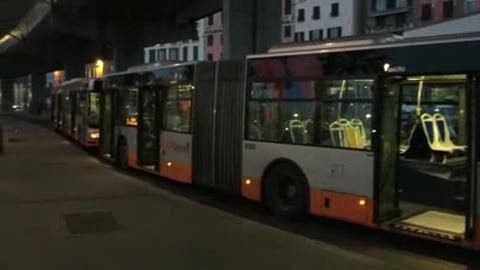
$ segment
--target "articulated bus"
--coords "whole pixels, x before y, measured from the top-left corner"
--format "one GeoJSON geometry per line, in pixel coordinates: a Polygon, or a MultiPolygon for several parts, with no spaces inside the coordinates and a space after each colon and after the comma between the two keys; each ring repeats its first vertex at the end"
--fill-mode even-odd
{"type": "Polygon", "coordinates": [[[93,79],[78,78],[66,82],[54,89],[52,96],[52,121],[54,129],[67,137],[72,139],[81,145],[88,148],[93,147],[98,147],[100,134],[99,130],[100,118],[100,92],[102,85],[102,81],[93,79]]]}
{"type": "Polygon", "coordinates": [[[478,55],[480,36],[462,35],[428,39],[404,39],[394,36],[283,46],[271,49],[269,53],[249,56],[246,60],[180,64],[164,66],[150,65],[107,76],[102,92],[101,153],[121,166],[145,170],[179,182],[195,184],[238,194],[246,198],[263,203],[278,216],[292,218],[306,213],[356,223],[361,225],[472,248],[480,248],[480,227],[477,173],[480,164],[478,159],[479,91],[480,59],[478,55]]]}

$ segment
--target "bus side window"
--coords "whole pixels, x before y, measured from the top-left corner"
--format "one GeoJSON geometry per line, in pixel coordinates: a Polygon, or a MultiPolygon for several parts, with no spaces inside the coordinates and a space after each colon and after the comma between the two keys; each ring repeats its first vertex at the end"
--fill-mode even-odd
{"type": "Polygon", "coordinates": [[[371,149],[371,141],[370,137],[372,120],[372,92],[373,80],[369,79],[355,80],[327,80],[322,91],[322,101],[320,105],[321,116],[320,123],[320,145],[356,149],[371,149]]]}

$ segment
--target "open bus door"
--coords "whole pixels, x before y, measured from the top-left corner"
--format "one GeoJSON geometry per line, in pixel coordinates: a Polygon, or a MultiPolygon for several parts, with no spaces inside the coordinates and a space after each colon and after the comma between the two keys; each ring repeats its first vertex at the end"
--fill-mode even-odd
{"type": "Polygon", "coordinates": [[[377,81],[377,109],[375,187],[375,216],[377,222],[394,230],[404,231],[452,241],[472,240],[475,223],[475,192],[476,188],[475,125],[475,103],[477,93],[473,91],[475,77],[467,74],[429,75],[421,74],[401,75],[392,74],[379,77],[377,81]]]}
{"type": "Polygon", "coordinates": [[[154,171],[158,171],[159,167],[159,146],[160,138],[159,140],[160,133],[159,128],[160,112],[159,108],[160,100],[160,93],[158,89],[147,87],[140,89],[139,98],[139,118],[137,138],[138,164],[141,167],[154,171]]]}
{"type": "Polygon", "coordinates": [[[70,126],[69,134],[72,138],[76,138],[77,126],[77,92],[75,91],[70,91],[69,94],[71,102],[70,113],[71,114],[70,119],[71,119],[70,126]]]}
{"type": "Polygon", "coordinates": [[[101,107],[100,105],[101,112],[100,122],[101,120],[100,128],[100,150],[102,155],[107,158],[111,158],[113,157],[114,129],[114,96],[113,91],[109,90],[104,90],[101,95],[101,107]]]}

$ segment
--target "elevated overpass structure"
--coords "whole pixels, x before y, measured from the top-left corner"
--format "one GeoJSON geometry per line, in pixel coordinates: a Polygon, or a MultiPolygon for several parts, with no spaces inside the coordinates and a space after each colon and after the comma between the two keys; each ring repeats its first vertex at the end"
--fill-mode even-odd
{"type": "Polygon", "coordinates": [[[0,4],[0,77],[4,108],[9,108],[8,101],[12,91],[12,84],[9,79],[32,74],[33,99],[47,95],[45,88],[45,73],[55,70],[65,70],[66,79],[83,76],[85,63],[91,63],[100,58],[106,60],[112,61],[117,71],[143,62],[144,47],[165,42],[197,38],[195,20],[222,10],[224,15],[224,58],[238,58],[250,53],[267,51],[269,47],[280,42],[281,34],[281,1],[275,0],[150,0],[120,1],[98,0],[3,0],[0,4]]]}

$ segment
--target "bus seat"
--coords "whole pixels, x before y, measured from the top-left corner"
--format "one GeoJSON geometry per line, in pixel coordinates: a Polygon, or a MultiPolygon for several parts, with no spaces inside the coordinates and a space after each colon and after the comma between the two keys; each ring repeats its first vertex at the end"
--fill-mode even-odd
{"type": "Polygon", "coordinates": [[[427,141],[432,152],[430,160],[432,163],[435,159],[435,154],[440,154],[443,158],[443,163],[447,162],[447,157],[454,154],[456,150],[451,147],[447,146],[441,144],[439,140],[439,132],[437,126],[433,117],[429,114],[423,114],[421,117],[421,123],[425,134],[427,138],[427,141]]]}
{"type": "Polygon", "coordinates": [[[365,148],[367,145],[367,141],[365,129],[363,123],[360,119],[353,119],[349,122],[351,123],[351,127],[355,129],[355,133],[357,143],[360,149],[361,148],[365,148]]]}
{"type": "Polygon", "coordinates": [[[446,119],[443,115],[437,113],[433,115],[433,116],[436,126],[438,130],[439,138],[439,142],[442,146],[450,148],[463,154],[464,154],[466,150],[466,146],[459,146],[454,144],[451,140],[450,132],[450,128],[446,119]]]}
{"type": "Polygon", "coordinates": [[[249,133],[249,138],[255,140],[262,140],[262,133],[261,129],[258,125],[251,123],[249,125],[248,135],[249,133]]]}
{"type": "Polygon", "coordinates": [[[329,125],[330,136],[332,143],[333,146],[342,147],[348,147],[347,135],[346,132],[345,125],[349,123],[347,119],[341,119],[334,122],[329,125]]]}
{"type": "Polygon", "coordinates": [[[295,144],[304,144],[304,143],[305,128],[301,120],[295,119],[294,120],[290,120],[288,124],[288,129],[290,136],[291,142],[295,144]]]}
{"type": "Polygon", "coordinates": [[[314,122],[312,119],[308,119],[303,122],[304,130],[305,128],[304,135],[304,142],[308,144],[309,144],[313,142],[314,128],[315,127],[314,122]]]}

